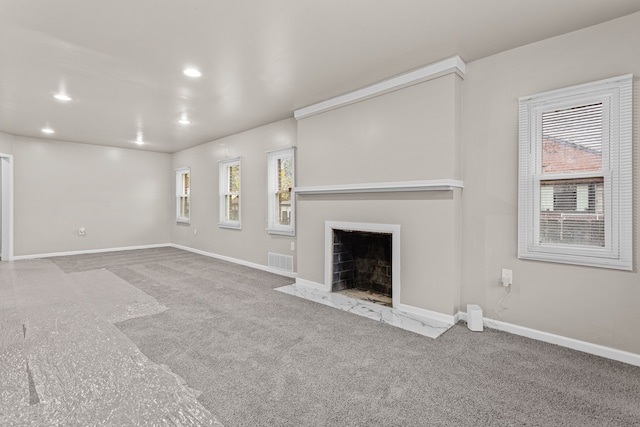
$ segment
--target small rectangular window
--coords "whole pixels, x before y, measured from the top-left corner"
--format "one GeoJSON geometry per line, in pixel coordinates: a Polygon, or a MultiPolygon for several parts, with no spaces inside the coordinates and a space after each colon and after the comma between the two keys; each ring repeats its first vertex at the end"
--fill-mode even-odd
{"type": "Polygon", "coordinates": [[[274,234],[294,235],[295,231],[295,207],[293,197],[293,191],[295,175],[294,154],[294,148],[290,148],[269,152],[268,155],[268,232],[274,234]]]}
{"type": "Polygon", "coordinates": [[[183,223],[190,223],[190,167],[186,167],[175,170],[176,178],[176,221],[183,223]]]}
{"type": "Polygon", "coordinates": [[[632,75],[620,77],[545,93],[520,99],[519,233],[518,254],[520,258],[621,269],[632,269],[631,219],[632,193],[631,153],[632,145],[632,75]]]}
{"type": "Polygon", "coordinates": [[[219,194],[220,205],[219,218],[219,226],[227,228],[241,228],[241,163],[239,158],[221,161],[219,162],[219,181],[220,185],[219,194]]]}

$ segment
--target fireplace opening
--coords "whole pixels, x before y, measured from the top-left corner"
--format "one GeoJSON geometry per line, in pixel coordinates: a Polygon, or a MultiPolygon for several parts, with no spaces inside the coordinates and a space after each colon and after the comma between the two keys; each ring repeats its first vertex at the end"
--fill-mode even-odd
{"type": "Polygon", "coordinates": [[[342,230],[333,229],[333,263],[332,292],[339,292],[348,296],[373,302],[387,306],[392,306],[392,234],[388,233],[342,230]]]}

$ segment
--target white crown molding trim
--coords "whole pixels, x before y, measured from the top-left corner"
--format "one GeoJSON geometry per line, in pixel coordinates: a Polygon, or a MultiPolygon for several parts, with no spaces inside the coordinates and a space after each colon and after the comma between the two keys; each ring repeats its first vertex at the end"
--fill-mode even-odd
{"type": "Polygon", "coordinates": [[[22,260],[37,259],[55,257],[78,255],[103,253],[132,250],[149,249],[165,247],[171,247],[173,244],[166,243],[164,244],[142,245],[138,246],[132,246],[111,248],[97,249],[73,251],[49,253],[14,256],[11,260],[22,260]]]}
{"type": "Polygon", "coordinates": [[[294,111],[294,117],[298,120],[330,110],[361,101],[415,84],[435,78],[447,73],[454,72],[463,77],[466,69],[466,63],[457,55],[450,58],[423,67],[357,90],[308,106],[294,111]]]}
{"type": "MultiPolygon", "coordinates": [[[[488,318],[483,318],[483,326],[536,340],[553,344],[594,355],[621,362],[636,366],[640,366],[640,354],[637,354],[616,349],[567,337],[512,324],[488,318]]],[[[468,317],[466,312],[458,312],[459,319],[466,322],[468,317]]]]}
{"type": "Polygon", "coordinates": [[[450,325],[456,324],[454,315],[448,315],[430,310],[408,305],[404,304],[399,304],[397,308],[400,311],[436,321],[450,325]]]}
{"type": "Polygon", "coordinates": [[[425,180],[411,181],[391,182],[338,185],[318,186],[296,187],[292,191],[296,194],[329,194],[352,193],[370,193],[393,192],[408,192],[431,191],[449,191],[458,188],[463,188],[463,181],[450,179],[440,179],[436,180],[425,180]]]}
{"type": "Polygon", "coordinates": [[[221,260],[248,267],[291,278],[296,279],[297,273],[270,267],[263,265],[239,259],[217,254],[181,245],[173,244],[169,244],[168,246],[205,256],[221,260]]]}

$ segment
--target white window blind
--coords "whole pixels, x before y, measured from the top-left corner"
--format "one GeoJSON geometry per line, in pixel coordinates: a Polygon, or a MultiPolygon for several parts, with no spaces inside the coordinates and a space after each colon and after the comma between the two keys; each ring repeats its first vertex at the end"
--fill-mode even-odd
{"type": "Polygon", "coordinates": [[[520,258],[624,269],[632,269],[631,221],[632,191],[631,157],[632,75],[620,77],[532,96],[520,99],[519,238],[518,252],[520,258]]]}
{"type": "Polygon", "coordinates": [[[293,196],[293,190],[295,178],[295,167],[294,148],[289,148],[268,152],[268,224],[267,229],[269,233],[276,234],[295,235],[295,202],[293,196]]]}
{"type": "Polygon", "coordinates": [[[540,179],[540,194],[539,239],[541,244],[550,243],[605,247],[605,222],[603,201],[596,196],[602,196],[604,182],[602,157],[603,125],[603,103],[596,103],[543,112],[541,116],[542,124],[542,159],[540,179]],[[546,176],[554,176],[550,180],[546,176]]]}

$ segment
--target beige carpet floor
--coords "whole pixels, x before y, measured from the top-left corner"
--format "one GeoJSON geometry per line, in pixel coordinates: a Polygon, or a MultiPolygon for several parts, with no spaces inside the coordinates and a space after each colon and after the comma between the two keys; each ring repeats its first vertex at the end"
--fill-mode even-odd
{"type": "Polygon", "coordinates": [[[460,425],[623,426],[640,425],[640,368],[494,330],[474,334],[461,323],[435,340],[272,290],[277,287],[291,283],[291,279],[168,248],[132,253],[54,259],[64,271],[71,272],[103,267],[156,299],[169,309],[152,316],[134,318],[116,324],[149,359],[167,366],[201,393],[198,400],[226,426],[399,426],[460,425]]]}
{"type": "MultiPolygon", "coordinates": [[[[117,390],[132,409],[141,406],[130,425],[152,424],[151,420],[167,419],[167,425],[199,425],[216,420],[227,426],[499,426],[503,425],[576,426],[640,426],[640,368],[490,329],[475,334],[460,323],[435,340],[272,290],[293,280],[170,248],[56,258],[45,262],[54,263],[77,297],[69,308],[71,316],[79,306],[78,322],[36,331],[33,323],[24,321],[23,305],[0,304],[3,336],[2,363],[16,364],[20,374],[13,377],[14,389],[3,388],[0,397],[1,418],[17,410],[7,406],[8,396],[21,395],[18,414],[37,411],[51,401],[76,402],[74,396],[84,396],[81,423],[68,425],[105,425],[103,390],[117,390]],[[55,341],[57,332],[68,330],[69,340],[58,344],[71,359],[87,352],[102,373],[93,383],[84,381],[84,374],[62,376],[73,379],[54,389],[45,383],[64,369],[66,360],[56,359],[36,367],[29,355],[31,346],[24,343],[23,324],[26,328],[26,340],[55,341]],[[167,390],[154,377],[163,373],[172,376],[178,395],[167,404],[174,409],[191,398],[184,412],[193,418],[178,419],[150,405],[156,399],[162,403],[167,390]],[[78,284],[102,287],[116,277],[120,289],[129,284],[124,301],[111,294],[105,307],[88,302],[78,284]],[[109,340],[73,341],[74,336],[84,336],[91,317],[102,319],[100,330],[114,327],[105,319],[110,316],[121,335],[109,346],[109,340]],[[147,370],[132,378],[121,366],[127,359],[111,364],[113,348],[123,348],[147,370]],[[136,388],[136,381],[156,384],[155,388],[136,388]],[[132,314],[119,319],[129,306],[132,314]]],[[[40,301],[37,293],[46,288],[47,278],[39,278],[26,288],[1,286],[3,300],[40,301]]],[[[42,412],[53,420],[73,416],[73,405],[58,405],[55,413],[42,412]]],[[[56,326],[56,321],[42,310],[41,322],[56,326]]]]}

